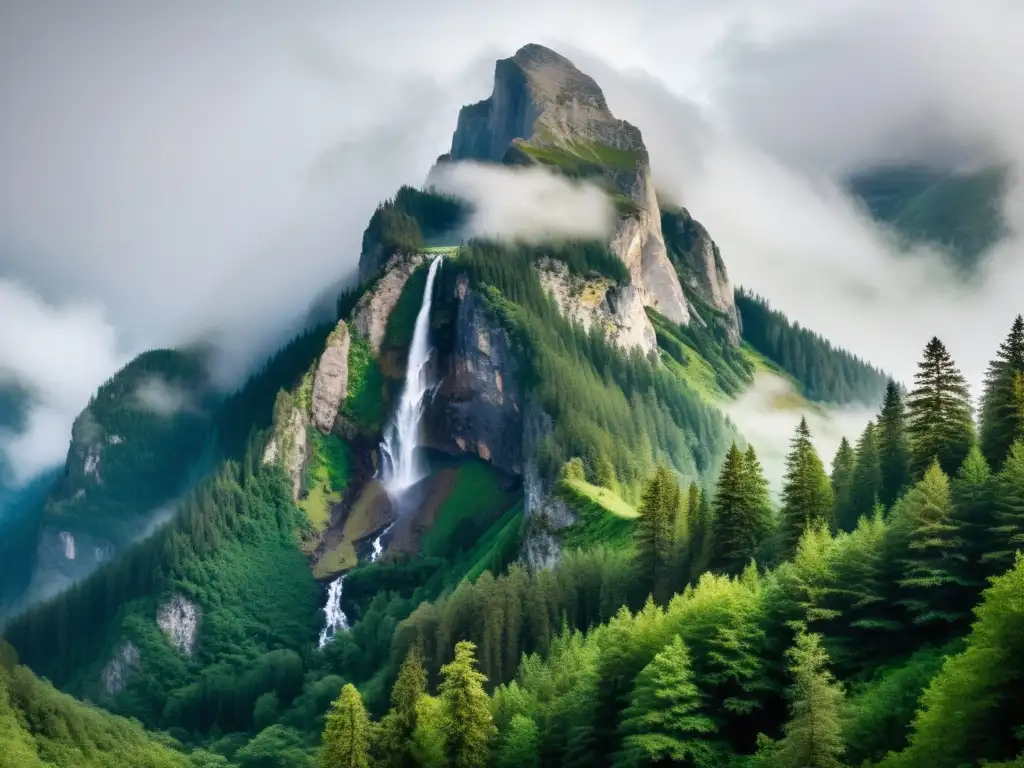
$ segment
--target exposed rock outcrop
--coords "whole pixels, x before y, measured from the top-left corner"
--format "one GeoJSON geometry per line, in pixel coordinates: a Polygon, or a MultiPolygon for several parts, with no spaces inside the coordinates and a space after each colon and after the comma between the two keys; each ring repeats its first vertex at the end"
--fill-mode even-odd
{"type": "Polygon", "coordinates": [[[303,475],[309,453],[307,429],[307,420],[299,407],[294,407],[284,424],[275,425],[275,434],[267,444],[263,457],[263,464],[269,464],[280,461],[292,482],[293,500],[298,501],[302,491],[303,475]]]}
{"type": "Polygon", "coordinates": [[[385,273],[373,288],[366,293],[359,302],[354,312],[353,323],[355,330],[368,340],[374,354],[378,354],[386,331],[388,318],[399,300],[408,279],[425,258],[425,254],[397,254],[388,261],[385,273]]]}
{"type": "Polygon", "coordinates": [[[198,606],[180,595],[174,595],[157,610],[156,622],[171,643],[178,651],[187,656],[191,656],[197,639],[201,616],[201,612],[198,606]]]}
{"type": "Polygon", "coordinates": [[[350,336],[347,324],[341,320],[328,338],[326,347],[318,362],[312,389],[312,420],[315,427],[326,434],[331,432],[338,414],[339,406],[347,395],[348,381],[348,359],[350,344],[350,336]]]}
{"type": "Polygon", "coordinates": [[[638,128],[613,116],[602,92],[594,80],[576,68],[568,59],[542,46],[530,44],[519,50],[513,57],[497,61],[492,95],[485,100],[461,109],[449,156],[452,161],[470,159],[521,164],[535,162],[535,150],[554,149],[586,165],[618,199],[624,202],[628,213],[621,219],[610,245],[629,270],[633,284],[639,291],[644,302],[677,323],[686,323],[689,318],[686,299],[667,255],[661,228],[661,214],[652,182],[648,155],[638,128]]]}
{"type": "Polygon", "coordinates": [[[522,417],[520,403],[519,369],[506,332],[498,325],[487,311],[482,298],[469,288],[466,276],[460,276],[456,282],[456,297],[458,304],[451,368],[442,386],[445,405],[445,429],[447,441],[463,452],[474,453],[504,471],[518,475],[522,473],[522,417]]]}
{"type": "Polygon", "coordinates": [[[719,324],[725,329],[731,344],[739,344],[741,329],[739,315],[735,305],[734,291],[719,249],[705,228],[691,216],[685,208],[665,210],[662,215],[662,226],[669,256],[684,284],[684,289],[691,298],[694,313],[702,318],[706,324],[719,324]]]}
{"type": "Polygon", "coordinates": [[[577,521],[567,504],[554,495],[552,485],[543,479],[535,460],[539,443],[553,431],[553,423],[551,417],[543,411],[538,403],[531,401],[527,404],[523,427],[523,450],[526,457],[523,475],[524,497],[524,515],[527,521],[526,533],[522,547],[522,557],[531,569],[551,568],[558,562],[562,550],[560,541],[553,533],[577,521]]]}
{"type": "Polygon", "coordinates": [[[657,348],[657,341],[654,328],[645,311],[643,300],[638,289],[631,285],[619,288],[606,278],[584,278],[571,273],[565,263],[552,259],[546,259],[539,264],[538,271],[542,286],[557,303],[562,314],[588,330],[595,325],[602,328],[611,340],[624,349],[638,347],[646,353],[657,348]]]}
{"type": "Polygon", "coordinates": [[[119,646],[114,655],[105,666],[101,674],[101,682],[106,693],[110,695],[117,695],[124,689],[130,676],[138,667],[140,663],[140,653],[138,647],[129,641],[125,641],[119,646]]]}

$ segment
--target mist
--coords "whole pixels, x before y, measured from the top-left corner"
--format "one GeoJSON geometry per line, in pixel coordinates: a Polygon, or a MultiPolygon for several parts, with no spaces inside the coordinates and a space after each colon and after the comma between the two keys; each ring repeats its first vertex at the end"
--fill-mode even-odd
{"type": "MultiPolygon", "coordinates": [[[[1020,304],[1023,196],[1017,183],[1024,160],[1023,74],[1015,52],[1024,9],[1009,0],[981,0],[968,6],[912,0],[896,5],[875,0],[785,0],[770,6],[745,0],[636,3],[629,8],[527,0],[507,7],[446,0],[428,6],[404,1],[354,8],[335,2],[184,2],[156,5],[114,0],[15,3],[0,3],[0,309],[0,379],[15,378],[34,391],[28,428],[4,445],[19,479],[63,459],[71,422],[95,388],[127,360],[147,348],[208,341],[216,347],[215,381],[229,388],[306,320],[310,306],[354,276],[363,228],[376,205],[403,184],[421,185],[437,156],[448,148],[459,107],[489,95],[494,61],[530,41],[551,45],[597,79],[617,116],[639,125],[650,150],[660,195],[686,205],[719,244],[734,284],[748,286],[798,321],[909,382],[927,338],[940,336],[975,387],[1020,304]],[[1006,161],[1016,176],[1005,210],[1014,234],[994,251],[976,285],[965,285],[928,252],[907,255],[843,193],[842,174],[873,163],[921,160],[959,167],[1006,161]]],[[[466,176],[462,189],[493,202],[497,218],[473,226],[533,233],[551,229],[560,217],[542,217],[545,190],[466,176]]]]}

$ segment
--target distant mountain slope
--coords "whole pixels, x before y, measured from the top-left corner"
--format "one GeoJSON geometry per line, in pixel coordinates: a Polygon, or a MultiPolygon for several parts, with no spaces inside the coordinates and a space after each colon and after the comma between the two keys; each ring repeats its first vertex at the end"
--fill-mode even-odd
{"type": "Polygon", "coordinates": [[[887,378],[883,372],[845,350],[834,346],[822,336],[791,321],[781,312],[772,308],[764,298],[740,288],[736,293],[736,302],[741,316],[744,340],[794,379],[799,388],[809,400],[826,403],[843,404],[857,402],[874,407],[881,401],[887,378]]]}
{"type": "Polygon", "coordinates": [[[1009,183],[1008,171],[1003,167],[990,167],[978,171],[959,173],[916,165],[877,168],[856,173],[847,178],[847,187],[851,194],[862,202],[877,221],[891,226],[910,241],[942,247],[949,252],[955,264],[967,271],[975,267],[984,253],[1007,234],[1007,226],[1001,212],[1001,204],[1009,183]]]}

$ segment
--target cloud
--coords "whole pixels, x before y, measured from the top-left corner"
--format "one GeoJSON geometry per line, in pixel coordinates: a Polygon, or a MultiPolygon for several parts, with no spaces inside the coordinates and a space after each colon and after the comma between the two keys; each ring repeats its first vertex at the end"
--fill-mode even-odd
{"type": "Polygon", "coordinates": [[[794,432],[802,417],[807,419],[813,443],[828,472],[831,468],[831,462],[844,436],[854,444],[868,422],[875,418],[876,411],[861,407],[844,407],[840,408],[811,405],[797,393],[790,382],[773,373],[761,372],[755,376],[753,384],[738,398],[723,408],[747,441],[755,447],[774,495],[778,497],[781,492],[786,458],[794,432]]]}
{"type": "Polygon", "coordinates": [[[557,175],[543,168],[518,168],[498,167],[469,162],[440,165],[431,175],[430,181],[438,190],[467,200],[473,206],[473,213],[464,234],[469,237],[501,238],[534,242],[555,238],[602,238],[611,234],[616,214],[607,194],[592,184],[576,182],[557,175]]]}
{"type": "MultiPolygon", "coordinates": [[[[921,157],[959,164],[1006,158],[1020,177],[1024,152],[1022,77],[1016,39],[1024,10],[1015,0],[979,0],[973,4],[871,0],[694,0],[683,5],[644,0],[627,8],[577,0],[496,4],[443,0],[428,6],[406,0],[359,6],[322,0],[136,3],[125,0],[95,0],[86,11],[70,0],[0,4],[0,226],[0,279],[20,314],[1,301],[4,340],[15,336],[17,363],[0,362],[43,388],[17,460],[23,470],[63,455],[70,421],[97,385],[140,350],[207,339],[218,347],[217,380],[230,386],[305,320],[310,304],[354,274],[363,229],[376,204],[405,183],[420,185],[437,155],[447,149],[459,106],[488,96],[495,59],[530,41],[560,49],[600,82],[618,116],[639,124],[650,148],[659,187],[689,207],[720,245],[732,279],[762,293],[791,317],[907,379],[928,337],[938,333],[975,384],[1020,305],[1021,251],[1016,237],[999,248],[979,286],[965,287],[927,258],[907,258],[842,195],[837,176],[866,162],[921,157]],[[46,340],[32,351],[21,339],[46,340]]],[[[1024,220],[1024,194],[1015,186],[1007,207],[1018,233],[1024,220]]],[[[495,204],[497,227],[509,216],[531,217],[495,204]]],[[[483,184],[482,195],[506,186],[483,184]]]]}
{"type": "Polygon", "coordinates": [[[165,418],[188,412],[198,412],[198,407],[191,395],[180,387],[172,384],[159,377],[153,376],[142,381],[134,393],[134,400],[140,408],[165,418]]]}

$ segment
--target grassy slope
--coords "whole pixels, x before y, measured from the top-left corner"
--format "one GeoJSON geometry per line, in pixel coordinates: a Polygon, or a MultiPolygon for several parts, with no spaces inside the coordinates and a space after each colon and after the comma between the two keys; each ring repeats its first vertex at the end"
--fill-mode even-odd
{"type": "Polygon", "coordinates": [[[310,547],[315,547],[320,537],[329,525],[331,506],[341,501],[343,492],[347,486],[352,458],[348,445],[333,435],[324,435],[316,430],[310,430],[312,449],[312,454],[306,476],[307,496],[299,501],[298,505],[305,515],[309,525],[311,535],[304,536],[303,547],[308,554],[310,547]]]}
{"type": "Polygon", "coordinates": [[[612,491],[581,481],[574,480],[561,483],[557,494],[578,514],[578,522],[561,532],[562,544],[569,549],[586,549],[601,545],[616,548],[629,547],[638,511],[612,491]]]}

